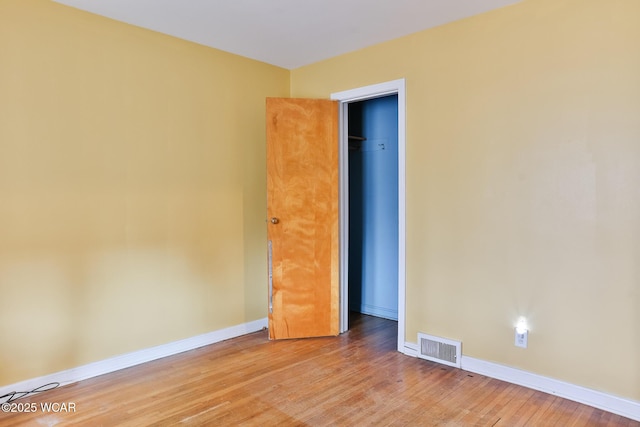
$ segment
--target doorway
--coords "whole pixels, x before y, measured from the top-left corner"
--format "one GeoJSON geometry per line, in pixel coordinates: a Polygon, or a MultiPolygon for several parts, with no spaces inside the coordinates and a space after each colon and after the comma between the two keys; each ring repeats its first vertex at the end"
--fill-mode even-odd
{"type": "Polygon", "coordinates": [[[349,233],[348,284],[349,311],[398,321],[398,316],[398,143],[398,94],[393,94],[348,104],[349,233]]]}
{"type": "MultiPolygon", "coordinates": [[[[373,85],[332,94],[331,99],[340,101],[340,269],[340,332],[347,332],[351,296],[357,300],[353,305],[362,307],[363,301],[367,306],[373,294],[378,293],[366,287],[368,283],[362,283],[360,289],[364,296],[349,292],[350,264],[350,257],[357,257],[358,249],[350,253],[351,237],[358,243],[357,230],[356,237],[350,236],[350,217],[356,222],[358,215],[350,215],[350,163],[356,168],[356,154],[350,157],[349,142],[349,130],[356,132],[363,123],[351,125],[350,108],[353,119],[357,123],[358,109],[367,108],[367,102],[383,99],[370,104],[395,104],[396,134],[396,148],[391,148],[390,142],[376,141],[378,139],[389,139],[388,133],[383,136],[350,135],[360,137],[361,146],[352,138],[351,150],[361,149],[361,154],[371,157],[376,156],[376,151],[388,151],[380,154],[388,154],[395,151],[396,182],[390,186],[397,190],[387,201],[396,206],[396,218],[386,216],[388,223],[382,228],[393,231],[396,236],[397,245],[394,251],[379,250],[380,254],[395,258],[397,262],[385,272],[385,276],[396,292],[391,291],[393,302],[385,305],[388,310],[379,310],[377,315],[384,313],[387,318],[394,316],[398,322],[397,350],[405,353],[405,289],[406,285],[405,254],[406,231],[405,216],[405,116],[405,82],[403,78],[395,81],[373,85]],[[389,308],[395,302],[397,309],[389,308]]],[[[368,268],[371,261],[355,262],[360,274],[368,268]]],[[[352,274],[352,279],[357,288],[359,272],[352,274]]],[[[360,239],[358,244],[365,248],[369,247],[368,243],[360,239]]],[[[371,168],[372,164],[365,159],[365,167],[371,168]]],[[[367,175],[359,174],[361,179],[367,175]]],[[[360,128],[365,131],[366,125],[360,128]]],[[[364,307],[368,310],[372,307],[364,307]]]]}

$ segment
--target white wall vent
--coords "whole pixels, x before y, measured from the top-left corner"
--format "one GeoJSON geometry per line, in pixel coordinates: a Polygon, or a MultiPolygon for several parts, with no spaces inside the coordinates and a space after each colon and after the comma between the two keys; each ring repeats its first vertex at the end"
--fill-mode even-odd
{"type": "Polygon", "coordinates": [[[421,333],[418,333],[418,357],[424,359],[440,363],[459,368],[461,367],[461,342],[434,336],[421,333]]]}

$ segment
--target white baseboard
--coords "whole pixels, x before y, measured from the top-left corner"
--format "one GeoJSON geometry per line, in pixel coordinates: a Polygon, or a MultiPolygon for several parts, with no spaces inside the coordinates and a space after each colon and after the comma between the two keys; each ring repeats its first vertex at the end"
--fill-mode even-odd
{"type": "Polygon", "coordinates": [[[364,314],[391,320],[396,321],[398,320],[398,310],[391,309],[373,305],[367,304],[362,304],[357,307],[353,307],[352,310],[364,314]]]}
{"type": "MultiPolygon", "coordinates": [[[[634,401],[558,380],[521,370],[463,355],[461,362],[461,369],[540,391],[600,409],[635,420],[640,422],[640,402],[634,401]]],[[[418,348],[417,344],[405,342],[404,349],[404,354],[414,357],[418,357],[418,348]]]]}
{"type": "Polygon", "coordinates": [[[405,341],[404,345],[404,349],[403,353],[408,356],[414,357],[418,357],[418,346],[416,343],[412,343],[408,342],[405,341]]]}
{"type": "Polygon", "coordinates": [[[58,383],[62,386],[119,370],[140,364],[180,353],[257,331],[267,327],[267,318],[258,320],[169,343],[141,350],[85,365],[67,370],[5,386],[0,387],[0,403],[23,396],[27,392],[52,383],[58,383]]]}

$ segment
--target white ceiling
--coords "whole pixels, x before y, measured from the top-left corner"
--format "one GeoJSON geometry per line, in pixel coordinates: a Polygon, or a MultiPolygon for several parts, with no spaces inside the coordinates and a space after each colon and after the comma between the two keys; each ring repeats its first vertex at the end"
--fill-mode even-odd
{"type": "Polygon", "coordinates": [[[121,21],[289,69],[295,68],[392,39],[515,3],[522,0],[53,0],[64,4],[121,21]]]}

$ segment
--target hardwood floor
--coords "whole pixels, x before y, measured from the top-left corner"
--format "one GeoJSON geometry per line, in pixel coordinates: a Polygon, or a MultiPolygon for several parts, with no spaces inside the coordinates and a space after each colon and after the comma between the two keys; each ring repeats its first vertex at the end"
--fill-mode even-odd
{"type": "Polygon", "coordinates": [[[185,425],[229,426],[504,426],[640,426],[638,422],[570,401],[479,375],[403,355],[395,351],[397,322],[354,314],[349,332],[338,337],[279,341],[268,341],[265,330],[28,397],[13,403],[37,404],[37,413],[0,413],[0,426],[162,426],[185,425]],[[43,403],[74,403],[76,412],[44,413],[39,405],[43,403]]]}

